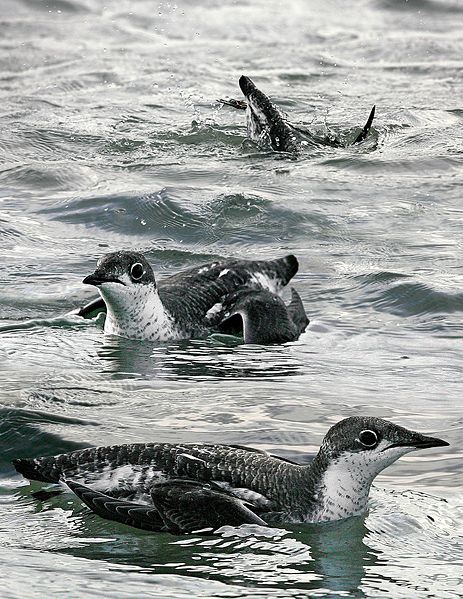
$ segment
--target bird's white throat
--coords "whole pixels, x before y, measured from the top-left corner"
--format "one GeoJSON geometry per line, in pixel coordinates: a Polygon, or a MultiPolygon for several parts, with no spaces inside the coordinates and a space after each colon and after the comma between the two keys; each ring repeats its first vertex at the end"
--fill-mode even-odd
{"type": "Polygon", "coordinates": [[[323,473],[319,484],[316,498],[319,506],[311,516],[311,521],[331,521],[361,514],[366,511],[371,484],[378,474],[404,454],[414,450],[414,447],[400,447],[388,448],[389,441],[382,441],[375,449],[369,452],[348,452],[344,453],[332,461],[323,473]]]}
{"type": "Polygon", "coordinates": [[[130,339],[143,339],[155,341],[166,341],[178,337],[174,321],[170,314],[166,310],[154,284],[140,285],[129,284],[123,285],[111,282],[100,285],[99,291],[107,306],[107,314],[104,329],[105,333],[124,337],[130,339]]]}
{"type": "Polygon", "coordinates": [[[352,468],[352,463],[343,455],[330,465],[324,473],[316,497],[318,504],[316,511],[311,516],[311,520],[317,522],[330,521],[344,518],[360,514],[366,510],[370,488],[374,477],[368,480],[358,468],[352,468]]]}

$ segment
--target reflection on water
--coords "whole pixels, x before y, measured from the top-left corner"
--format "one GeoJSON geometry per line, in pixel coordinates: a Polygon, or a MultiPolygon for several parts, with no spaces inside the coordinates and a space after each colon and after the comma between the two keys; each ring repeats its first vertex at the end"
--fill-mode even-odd
{"type": "Polygon", "coordinates": [[[202,379],[219,378],[243,378],[285,376],[297,375],[304,365],[287,351],[288,347],[241,346],[238,338],[227,338],[222,335],[210,340],[200,341],[187,341],[164,345],[143,341],[134,341],[107,335],[97,353],[103,364],[104,370],[121,379],[133,377],[148,378],[202,379]]]}
{"type": "Polygon", "coordinates": [[[367,568],[374,565],[378,558],[378,554],[365,544],[364,539],[368,532],[363,518],[355,517],[341,523],[331,523],[321,526],[315,527],[310,540],[315,563],[314,569],[322,578],[325,587],[331,591],[356,593],[360,597],[364,596],[360,588],[367,568]]]}
{"type": "MultiPolygon", "coordinates": [[[[147,533],[100,519],[81,506],[76,498],[69,493],[56,496],[44,502],[30,500],[30,488],[23,488],[13,501],[21,507],[15,511],[20,527],[12,533],[11,543],[22,531],[22,514],[27,515],[29,524],[27,545],[110,564],[115,568],[132,566],[154,574],[180,574],[184,576],[205,577],[214,581],[272,589],[296,589],[313,592],[319,590],[339,596],[370,596],[374,588],[388,588],[393,596],[400,597],[402,592],[411,592],[420,583],[412,566],[415,552],[420,548],[420,560],[427,565],[430,576],[437,575],[442,566],[435,562],[441,552],[450,548],[453,556],[444,569],[455,577],[463,556],[461,548],[462,530],[459,521],[462,507],[455,513],[444,501],[436,506],[434,497],[409,492],[404,503],[395,492],[376,490],[368,518],[355,517],[341,522],[316,525],[290,525],[286,530],[247,525],[238,528],[224,527],[214,536],[185,535],[178,537],[165,533],[147,533]],[[40,519],[47,521],[48,535],[42,535],[40,519]],[[448,538],[442,543],[442,533],[448,538]]],[[[0,507],[0,521],[6,518],[0,507]]]]}
{"type": "Polygon", "coordinates": [[[50,433],[44,433],[42,426],[59,424],[77,426],[99,425],[98,423],[85,421],[74,417],[68,417],[54,414],[48,411],[36,411],[20,409],[0,408],[0,441],[2,449],[0,453],[0,470],[12,472],[14,470],[11,462],[14,458],[25,457],[35,457],[49,454],[52,447],[54,453],[66,452],[85,447],[86,443],[75,443],[63,440],[58,434],[50,433]]]}
{"type": "MultiPolygon", "coordinates": [[[[378,554],[363,542],[368,531],[362,518],[353,518],[338,524],[293,526],[286,530],[247,525],[238,528],[224,527],[214,536],[201,537],[196,534],[178,537],[164,533],[155,534],[145,533],[111,522],[105,522],[77,506],[79,502],[73,497],[73,512],[69,512],[69,501],[61,495],[49,500],[48,505],[37,502],[36,509],[48,515],[52,504],[55,515],[53,527],[65,523],[70,534],[80,540],[67,548],[61,546],[61,552],[88,559],[107,561],[115,565],[132,565],[157,574],[181,573],[185,576],[206,576],[212,580],[237,582],[245,586],[257,584],[262,587],[313,590],[323,588],[328,591],[342,593],[358,591],[367,568],[375,565],[378,554]],[[64,521],[58,506],[62,506],[66,515],[64,521]]],[[[40,546],[52,548],[57,542],[42,538],[40,546]]],[[[40,534],[33,526],[30,535],[40,534]]],[[[24,490],[20,496],[25,499],[24,490]]]]}

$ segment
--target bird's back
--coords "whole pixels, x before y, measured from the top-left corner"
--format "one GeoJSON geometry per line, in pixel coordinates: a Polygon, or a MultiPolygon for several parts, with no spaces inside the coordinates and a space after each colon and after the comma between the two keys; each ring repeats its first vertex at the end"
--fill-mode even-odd
{"type": "Polygon", "coordinates": [[[206,482],[213,481],[224,484],[228,490],[239,490],[238,495],[245,499],[253,498],[263,508],[267,506],[280,509],[290,501],[292,481],[298,480],[303,467],[254,449],[238,446],[187,444],[149,443],[89,448],[55,456],[32,459],[19,459],[14,461],[15,468],[28,479],[55,483],[67,478],[91,484],[97,489],[134,498],[149,492],[154,483],[171,478],[180,478],[206,482]]]}
{"type": "Polygon", "coordinates": [[[263,289],[278,293],[285,287],[298,270],[298,261],[292,254],[281,258],[268,261],[253,261],[241,260],[219,261],[197,267],[192,268],[162,280],[158,285],[159,293],[162,303],[178,324],[185,327],[201,327],[205,325],[204,319],[208,311],[221,302],[224,297],[240,289],[246,288],[263,289]]]}

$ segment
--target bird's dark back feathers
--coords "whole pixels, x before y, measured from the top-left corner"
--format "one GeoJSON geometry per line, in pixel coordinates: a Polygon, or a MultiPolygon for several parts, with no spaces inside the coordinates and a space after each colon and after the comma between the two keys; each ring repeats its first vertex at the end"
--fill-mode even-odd
{"type": "Polygon", "coordinates": [[[159,293],[164,306],[180,325],[195,323],[200,327],[204,325],[204,318],[209,310],[216,304],[220,303],[225,296],[242,288],[267,289],[279,291],[288,283],[298,270],[298,261],[292,254],[282,258],[268,261],[247,261],[243,260],[221,261],[192,268],[162,280],[158,285],[159,293]]]}

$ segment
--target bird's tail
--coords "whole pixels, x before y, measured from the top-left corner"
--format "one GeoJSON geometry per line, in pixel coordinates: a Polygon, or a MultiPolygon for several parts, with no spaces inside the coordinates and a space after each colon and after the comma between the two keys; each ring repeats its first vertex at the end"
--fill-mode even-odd
{"type": "Polygon", "coordinates": [[[291,292],[292,296],[290,304],[288,306],[288,312],[296,328],[298,336],[304,332],[308,325],[310,321],[308,318],[301,298],[297,291],[293,288],[291,288],[291,292]]]}
{"type": "Polygon", "coordinates": [[[36,459],[22,458],[13,460],[13,464],[18,473],[22,474],[25,478],[42,482],[58,483],[60,479],[60,471],[55,467],[54,458],[50,457],[51,458],[40,458],[36,459]]]}
{"type": "Polygon", "coordinates": [[[366,123],[362,130],[356,138],[352,143],[354,144],[362,142],[365,139],[369,132],[371,128],[374,119],[375,113],[375,106],[373,106],[366,123]]]}

